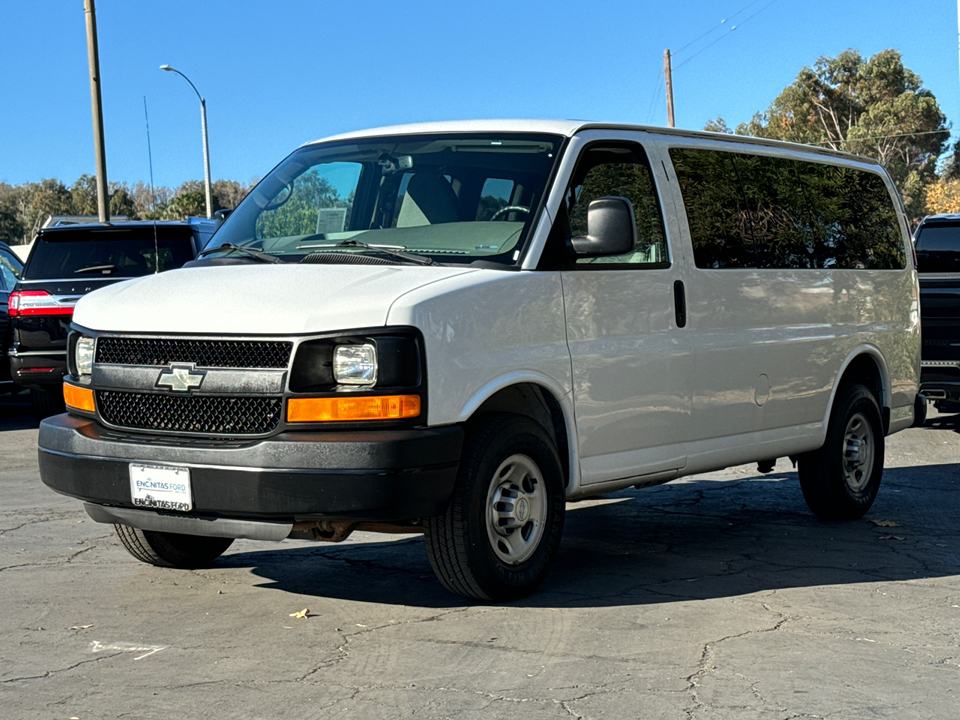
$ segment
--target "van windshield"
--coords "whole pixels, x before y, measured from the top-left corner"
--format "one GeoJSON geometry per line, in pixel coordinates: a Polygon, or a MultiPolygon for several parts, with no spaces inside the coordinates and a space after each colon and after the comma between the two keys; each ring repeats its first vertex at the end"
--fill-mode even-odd
{"type": "Polygon", "coordinates": [[[470,263],[481,259],[510,266],[516,263],[541,201],[562,140],[558,135],[508,134],[443,134],[371,138],[348,142],[308,145],[294,152],[263,180],[237,208],[217,233],[212,248],[227,244],[257,250],[290,262],[351,262],[352,258],[390,262],[470,263]]]}

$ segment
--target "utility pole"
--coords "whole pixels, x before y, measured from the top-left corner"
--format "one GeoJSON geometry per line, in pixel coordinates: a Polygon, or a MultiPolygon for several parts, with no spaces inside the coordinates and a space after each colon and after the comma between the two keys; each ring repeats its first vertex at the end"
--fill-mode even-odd
{"type": "MultiPolygon", "coordinates": [[[[672,79],[671,56],[669,49],[664,49],[664,68],[666,92],[667,110],[667,115],[668,127],[675,127],[674,112],[674,105],[672,79]]],[[[960,0],[958,0],[958,7],[960,7],[960,0]]]]}
{"type": "Polygon", "coordinates": [[[102,106],[96,24],[95,5],[94,0],[84,0],[84,6],[86,18],[86,24],[94,135],[94,146],[96,158],[96,171],[99,221],[104,222],[109,222],[109,198],[106,169],[106,160],[104,142],[102,106]]]}

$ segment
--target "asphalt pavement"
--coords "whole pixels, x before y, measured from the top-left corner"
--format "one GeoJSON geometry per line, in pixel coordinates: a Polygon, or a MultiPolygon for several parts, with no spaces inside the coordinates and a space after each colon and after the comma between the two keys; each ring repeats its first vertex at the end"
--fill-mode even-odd
{"type": "Polygon", "coordinates": [[[432,575],[421,537],[359,533],[339,544],[236,542],[213,568],[193,572],[161,569],[138,563],[115,540],[111,527],[91,522],[78,502],[51,492],[39,480],[36,457],[37,428],[24,395],[0,400],[0,718],[57,720],[239,718],[485,719],[631,718],[681,720],[785,720],[797,718],[955,720],[960,714],[960,430],[955,417],[933,415],[924,426],[887,438],[887,464],[878,500],[865,519],[848,523],[821,523],[806,510],[792,465],[784,459],[766,476],[745,465],[650,489],[626,491],[568,506],[567,526],[556,565],[540,591],[524,601],[502,605],[470,605],[445,591],[432,575]]]}

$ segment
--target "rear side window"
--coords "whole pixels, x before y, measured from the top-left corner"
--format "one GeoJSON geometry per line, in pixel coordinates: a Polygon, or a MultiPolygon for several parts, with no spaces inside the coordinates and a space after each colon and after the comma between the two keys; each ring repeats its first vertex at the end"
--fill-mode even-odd
{"type": "Polygon", "coordinates": [[[916,245],[918,265],[918,271],[922,273],[960,272],[960,224],[936,224],[921,225],[917,232],[916,245]]]}
{"type": "Polygon", "coordinates": [[[134,228],[88,229],[71,228],[69,232],[46,232],[38,237],[23,275],[30,280],[51,279],[74,279],[84,277],[136,277],[180,267],[194,257],[192,234],[189,228],[162,226],[146,226],[134,228]]]}
{"type": "Polygon", "coordinates": [[[671,148],[670,152],[684,200],[697,268],[839,269],[899,269],[905,267],[906,258],[900,228],[892,200],[880,175],[854,168],[775,157],[689,148],[671,148]]]}

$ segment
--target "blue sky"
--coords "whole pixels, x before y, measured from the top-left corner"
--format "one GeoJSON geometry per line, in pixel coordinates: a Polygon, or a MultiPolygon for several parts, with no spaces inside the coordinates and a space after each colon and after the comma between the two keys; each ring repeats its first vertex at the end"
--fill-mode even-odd
{"type": "MultiPolygon", "coordinates": [[[[960,131],[957,4],[952,0],[674,0],[670,2],[448,1],[202,0],[96,0],[108,178],[112,182],[150,181],[144,102],[146,98],[154,183],[172,187],[203,176],[199,101],[185,80],[158,67],[168,63],[188,76],[207,100],[213,178],[247,182],[263,175],[300,143],[351,129],[417,121],[500,117],[567,118],[666,125],[661,56],[666,47],[674,51],[676,125],[696,129],[720,115],[732,126],[765,109],[803,67],[852,47],[867,56],[893,46],[935,95],[955,131],[960,131]]],[[[82,174],[96,172],[83,0],[5,1],[1,26],[0,182],[17,184],[55,177],[70,185],[82,174]]]]}

